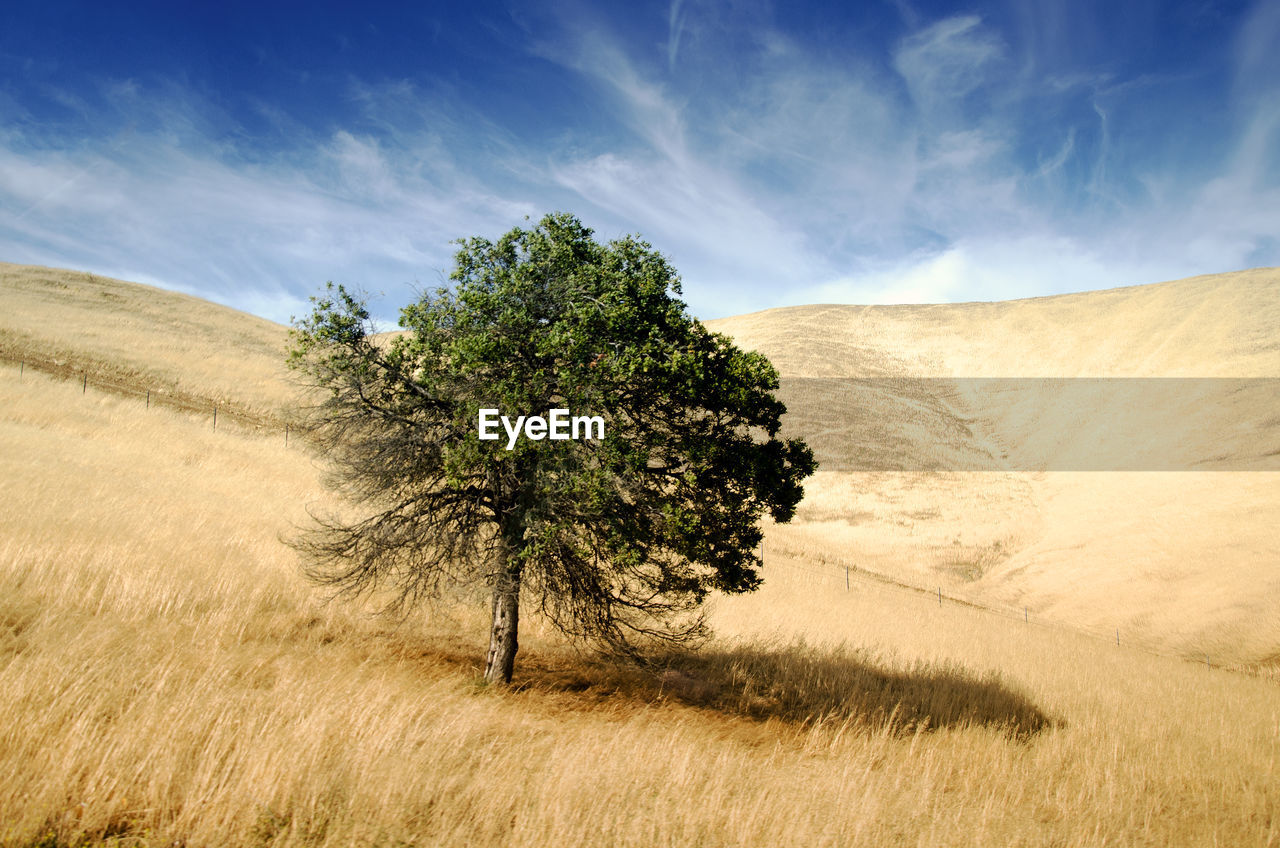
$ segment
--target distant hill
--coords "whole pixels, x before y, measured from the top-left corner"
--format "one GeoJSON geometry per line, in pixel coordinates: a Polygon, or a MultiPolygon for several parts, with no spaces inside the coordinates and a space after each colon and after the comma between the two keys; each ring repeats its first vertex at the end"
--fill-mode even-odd
{"type": "Polygon", "coordinates": [[[1203,276],[1175,281],[1090,292],[998,302],[883,306],[821,305],[781,308],[707,322],[709,327],[734,337],[741,345],[767,353],[782,373],[794,377],[869,377],[901,375],[923,377],[1280,377],[1280,269],[1270,268],[1203,276]]]}
{"type": "Polygon", "coordinates": [[[911,306],[802,305],[708,322],[709,326],[768,356],[780,370],[789,431],[809,440],[823,465],[793,526],[775,528],[778,542],[838,566],[847,565],[1033,616],[1071,622],[1104,633],[1117,629],[1151,647],[1191,655],[1206,649],[1228,651],[1254,662],[1280,660],[1280,344],[1280,269],[1257,269],[1126,288],[1004,302],[911,306]]]}

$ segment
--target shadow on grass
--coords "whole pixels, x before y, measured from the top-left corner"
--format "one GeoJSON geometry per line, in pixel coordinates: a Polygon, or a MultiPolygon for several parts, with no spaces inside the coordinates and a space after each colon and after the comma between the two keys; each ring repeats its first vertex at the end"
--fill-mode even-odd
{"type": "MultiPolygon", "coordinates": [[[[994,673],[978,674],[959,665],[922,663],[899,668],[881,659],[850,648],[816,648],[799,642],[790,644],[709,645],[699,650],[652,655],[649,669],[557,650],[523,652],[518,659],[514,687],[518,691],[573,695],[599,705],[607,701],[616,706],[677,702],[725,714],[762,721],[772,719],[792,724],[831,724],[897,735],[948,728],[979,726],[992,729],[1022,742],[1062,723],[1046,714],[1024,694],[1008,686],[994,673]]],[[[452,665],[464,665],[478,673],[474,653],[439,648],[430,653],[452,665]]]]}
{"type": "Polygon", "coordinates": [[[800,643],[779,647],[755,645],[730,646],[670,657],[667,670],[658,675],[659,684],[677,698],[760,719],[776,718],[791,722],[835,721],[898,734],[942,728],[984,725],[1021,741],[1057,724],[1022,693],[1009,687],[995,674],[979,675],[959,665],[918,663],[906,668],[890,668],[881,660],[847,648],[818,649],[800,643]]]}

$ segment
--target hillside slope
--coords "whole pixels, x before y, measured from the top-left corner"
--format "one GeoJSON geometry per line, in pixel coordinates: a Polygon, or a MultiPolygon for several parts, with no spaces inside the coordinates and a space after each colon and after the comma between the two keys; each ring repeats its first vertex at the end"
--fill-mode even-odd
{"type": "Polygon", "coordinates": [[[270,321],[185,294],[75,271],[0,263],[0,357],[27,362],[63,373],[87,374],[88,379],[163,392],[182,400],[218,402],[258,415],[277,414],[288,393],[284,356],[287,328],[270,321]]]}
{"type": "Polygon", "coordinates": [[[1127,288],[997,303],[913,306],[810,306],[781,309],[709,322],[709,326],[770,357],[780,370],[789,430],[813,443],[822,465],[794,526],[774,528],[781,547],[1020,613],[1070,623],[1186,657],[1226,651],[1243,662],[1277,662],[1280,641],[1280,413],[1280,269],[1258,269],[1127,288]]]}
{"type": "Polygon", "coordinates": [[[708,322],[712,328],[733,336],[741,345],[767,353],[782,373],[792,377],[866,377],[889,376],[946,377],[1280,377],[1280,269],[1254,269],[1139,286],[1001,302],[884,306],[818,305],[782,308],[708,322]]]}

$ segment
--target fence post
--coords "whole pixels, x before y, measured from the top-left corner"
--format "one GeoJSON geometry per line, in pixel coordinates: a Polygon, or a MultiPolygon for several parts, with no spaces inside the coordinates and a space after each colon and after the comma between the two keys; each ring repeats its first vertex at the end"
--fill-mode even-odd
{"type": "Polygon", "coordinates": [[[1119,630],[1120,629],[1116,628],[1116,645],[1119,646],[1120,644],[1119,630]]]}
{"type": "Polygon", "coordinates": [[[1029,612],[1028,608],[1024,606],[1024,623],[1029,623],[1029,612]]]}
{"type": "Polygon", "coordinates": [[[940,587],[937,588],[938,600],[939,606],[943,605],[942,604],[942,595],[940,587]]]}
{"type": "Polygon", "coordinates": [[[150,394],[150,390],[148,388],[146,395],[146,408],[149,409],[150,394]]]}
{"type": "Polygon", "coordinates": [[[285,446],[288,447],[289,431],[289,425],[290,424],[286,423],[285,438],[285,446]]]}
{"type": "Polygon", "coordinates": [[[850,570],[847,564],[845,568],[846,574],[846,591],[849,591],[850,587],[850,579],[849,574],[850,570]]]}
{"type": "Polygon", "coordinates": [[[83,376],[82,390],[82,394],[86,393],[87,389],[87,372],[83,376]]]}
{"type": "Polygon", "coordinates": [[[217,407],[215,402],[213,409],[213,428],[216,429],[217,415],[217,407]]]}
{"type": "Polygon", "coordinates": [[[1208,654],[1205,655],[1206,668],[1211,671],[1210,659],[1208,654]]]}

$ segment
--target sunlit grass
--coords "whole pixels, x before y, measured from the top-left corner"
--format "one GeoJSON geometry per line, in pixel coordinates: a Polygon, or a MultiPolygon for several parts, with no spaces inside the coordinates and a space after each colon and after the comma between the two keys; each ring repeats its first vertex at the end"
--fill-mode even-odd
{"type": "Polygon", "coordinates": [[[1277,691],[1272,683],[1113,647],[1069,632],[1023,625],[883,585],[847,590],[789,554],[769,555],[761,594],[716,602],[713,617],[722,636],[698,653],[661,657],[646,671],[580,655],[528,618],[513,692],[480,686],[485,609],[456,606],[393,623],[325,599],[298,576],[294,555],[279,539],[322,495],[312,457],[274,437],[210,428],[205,421],[29,374],[21,383],[0,371],[0,477],[5,481],[0,573],[0,844],[17,846],[91,843],[184,845],[893,845],[1275,844],[1280,838],[1277,691]]]}
{"type": "MultiPolygon", "coordinates": [[[[1229,478],[1228,493],[1208,492],[1204,474],[1171,488],[1167,477],[1104,488],[1100,477],[1044,485],[1024,475],[819,475],[795,525],[770,529],[762,591],[712,603],[717,638],[697,652],[656,656],[644,670],[580,653],[526,615],[513,690],[481,685],[486,604],[451,603],[393,622],[325,597],[301,578],[294,553],[280,541],[326,501],[315,459],[278,433],[246,429],[88,388],[0,364],[0,846],[346,845],[1280,845],[1280,690],[1275,682],[1143,652],[1127,628],[1123,646],[1052,624],[1131,614],[1133,632],[1257,658],[1274,649],[1277,620],[1251,607],[1275,595],[1252,553],[1216,556],[1184,601],[1152,618],[1143,603],[1185,575],[1165,572],[1223,539],[1265,549],[1275,480],[1263,473],[1229,478]],[[854,575],[846,590],[843,564],[1016,606],[1029,586],[1029,622],[996,615],[854,575]],[[1009,552],[1048,538],[1034,582],[998,582],[1009,552]],[[1184,497],[1209,519],[1186,553],[1147,560],[1146,550],[1186,538],[1184,497]]],[[[197,301],[68,272],[0,266],[0,347],[63,359],[90,372],[270,411],[287,405],[279,354],[283,329],[197,301]]],[[[866,364],[884,351],[919,352],[934,367],[954,352],[986,374],[1010,355],[998,345],[956,344],[935,307],[920,307],[928,344],[874,315],[842,337],[790,339],[783,370],[866,364]]],[[[1145,305],[1136,291],[1108,315],[1104,346],[1049,349],[1067,365],[1118,366],[1145,355],[1146,335],[1120,332],[1146,314],[1179,315],[1192,290],[1181,284],[1145,305]]],[[[1243,340],[1222,351],[1191,347],[1204,329],[1185,323],[1186,344],[1168,345],[1184,367],[1210,360],[1226,375],[1268,360],[1243,340]]],[[[1034,313],[1017,308],[1000,318],[1006,337],[1035,344],[1034,313]]],[[[1268,322],[1267,315],[1219,309],[1227,340],[1264,338],[1231,330],[1230,321],[1268,322]]]]}

